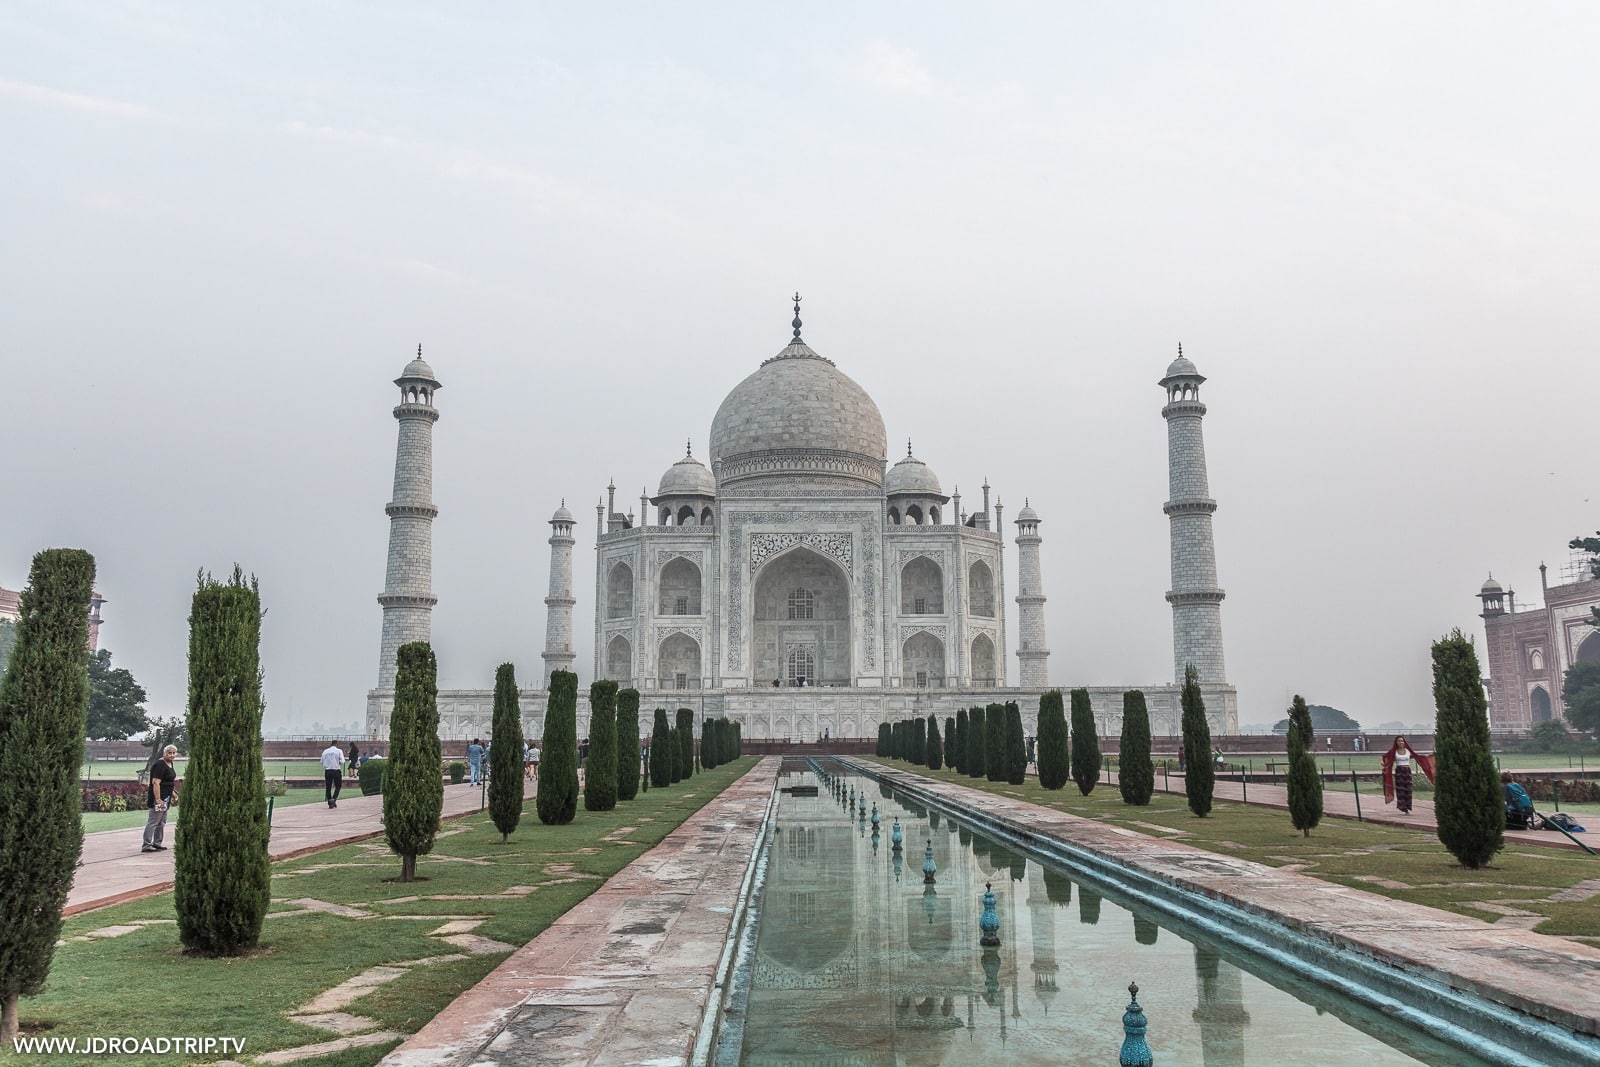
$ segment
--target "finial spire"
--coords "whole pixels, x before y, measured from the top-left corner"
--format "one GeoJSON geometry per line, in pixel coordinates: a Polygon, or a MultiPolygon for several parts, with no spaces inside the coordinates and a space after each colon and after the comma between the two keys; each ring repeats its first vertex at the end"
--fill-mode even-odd
{"type": "Polygon", "coordinates": [[[794,303],[794,318],[792,322],[793,332],[793,343],[802,343],[801,330],[802,322],[800,318],[800,305],[802,298],[798,291],[794,295],[793,299],[794,303]]]}
{"type": "Polygon", "coordinates": [[[911,439],[908,436],[907,451],[907,456],[909,459],[913,455],[911,439]]]}
{"type": "Polygon", "coordinates": [[[421,359],[422,355],[422,345],[420,342],[417,349],[417,358],[421,359]]]}
{"type": "Polygon", "coordinates": [[[1178,357],[1181,358],[1183,357],[1183,352],[1181,342],[1177,345],[1178,349],[1178,357]]]}
{"type": "Polygon", "coordinates": [[[686,458],[692,458],[692,439],[686,439],[686,458]]]}

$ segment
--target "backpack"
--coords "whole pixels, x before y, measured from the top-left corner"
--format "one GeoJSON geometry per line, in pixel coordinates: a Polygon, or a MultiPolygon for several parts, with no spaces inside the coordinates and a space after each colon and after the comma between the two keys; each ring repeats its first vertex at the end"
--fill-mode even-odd
{"type": "Polygon", "coordinates": [[[1543,817],[1547,829],[1557,828],[1571,832],[1586,832],[1584,827],[1576,823],[1566,812],[1554,812],[1543,817]]]}

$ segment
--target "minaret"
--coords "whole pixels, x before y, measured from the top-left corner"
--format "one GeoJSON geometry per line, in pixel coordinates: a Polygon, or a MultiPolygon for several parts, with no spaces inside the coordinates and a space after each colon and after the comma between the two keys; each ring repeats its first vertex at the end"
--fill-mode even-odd
{"type": "Polygon", "coordinates": [[[575,599],[572,593],[572,559],[574,518],[563,502],[549,521],[552,526],[550,564],[549,594],[545,599],[547,615],[543,687],[548,690],[552,671],[571,670],[575,659],[572,645],[573,633],[572,627],[575,599]]]}
{"type": "Polygon", "coordinates": [[[1168,401],[1161,412],[1168,425],[1170,499],[1163,507],[1169,517],[1172,587],[1165,597],[1172,605],[1176,681],[1183,682],[1186,666],[1193,664],[1201,682],[1222,683],[1225,679],[1220,604],[1226,594],[1217,584],[1212,518],[1217,506],[1209,494],[1202,425],[1207,408],[1199,399],[1199,386],[1206,380],[1183,354],[1180,345],[1177,357],[1158,384],[1166,390],[1168,401]]]}
{"type": "Polygon", "coordinates": [[[1019,685],[1025,688],[1044,687],[1048,685],[1048,649],[1046,635],[1040,553],[1039,517],[1025,497],[1025,505],[1015,520],[1018,530],[1018,594],[1015,599],[1019,609],[1018,623],[1019,633],[1019,685]]]}
{"type": "Polygon", "coordinates": [[[431,611],[437,600],[431,589],[431,525],[438,512],[431,499],[432,429],[440,415],[433,405],[433,393],[442,387],[421,355],[421,345],[416,356],[395,381],[401,392],[401,401],[392,411],[399,424],[392,502],[385,508],[391,522],[384,593],[377,598],[383,609],[382,634],[378,688],[392,688],[395,680],[397,648],[406,643],[431,640],[431,611]]]}

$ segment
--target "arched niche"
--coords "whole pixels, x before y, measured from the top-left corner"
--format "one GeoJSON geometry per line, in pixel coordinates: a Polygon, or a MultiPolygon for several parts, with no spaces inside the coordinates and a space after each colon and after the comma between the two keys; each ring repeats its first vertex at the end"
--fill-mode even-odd
{"type": "Polygon", "coordinates": [[[1536,648],[1529,651],[1529,661],[1530,669],[1534,671],[1543,671],[1545,666],[1544,655],[1542,649],[1536,648]]]}
{"type": "Polygon", "coordinates": [[[630,617],[634,610],[634,579],[631,567],[626,562],[617,562],[607,574],[606,601],[606,617],[613,619],[630,617]]]}
{"type": "Polygon", "coordinates": [[[972,641],[971,658],[972,684],[977,685],[997,685],[994,644],[988,635],[980,634],[972,641]]]}
{"type": "Polygon", "coordinates": [[[661,570],[659,580],[659,615],[666,616],[700,615],[702,611],[702,575],[699,567],[685,557],[671,559],[661,570]]]}
{"type": "Polygon", "coordinates": [[[755,578],[752,595],[752,681],[763,685],[777,678],[787,683],[791,677],[787,669],[793,652],[810,653],[816,672],[805,676],[805,684],[848,685],[852,675],[851,591],[848,576],[836,562],[806,547],[798,547],[769,560],[755,578]]]}
{"type": "Polygon", "coordinates": [[[992,571],[985,561],[977,560],[972,563],[969,572],[969,591],[970,611],[973,616],[989,618],[995,617],[995,585],[992,571]]]}
{"type": "Polygon", "coordinates": [[[707,527],[713,525],[713,510],[709,505],[702,508],[700,519],[700,526],[707,527]]]}
{"type": "Polygon", "coordinates": [[[677,525],[681,526],[690,525],[696,525],[696,520],[695,511],[692,505],[686,504],[678,508],[677,517],[677,525]]]}
{"type": "Polygon", "coordinates": [[[916,504],[912,504],[906,507],[904,514],[904,523],[907,525],[923,525],[923,513],[921,507],[916,504]]]}
{"type": "Polygon", "coordinates": [[[616,635],[608,643],[606,649],[606,677],[623,685],[632,681],[632,651],[631,642],[623,635],[616,635]]]}
{"type": "Polygon", "coordinates": [[[1589,635],[1578,647],[1574,663],[1600,664],[1600,630],[1589,635]]]}
{"type": "Polygon", "coordinates": [[[701,650],[698,642],[686,634],[679,633],[669,636],[661,643],[658,654],[658,663],[662,687],[678,689],[699,687],[701,675],[701,650]]]}
{"type": "Polygon", "coordinates": [[[924,631],[915,634],[906,641],[902,650],[902,677],[905,684],[920,687],[938,687],[944,685],[945,669],[944,643],[929,633],[924,631]]]}
{"type": "Polygon", "coordinates": [[[901,570],[901,611],[902,615],[944,614],[942,568],[928,556],[918,556],[907,563],[901,570]]]}
{"type": "Polygon", "coordinates": [[[1536,686],[1530,694],[1530,705],[1532,722],[1536,724],[1550,721],[1552,717],[1552,704],[1548,691],[1542,686],[1536,686]]]}

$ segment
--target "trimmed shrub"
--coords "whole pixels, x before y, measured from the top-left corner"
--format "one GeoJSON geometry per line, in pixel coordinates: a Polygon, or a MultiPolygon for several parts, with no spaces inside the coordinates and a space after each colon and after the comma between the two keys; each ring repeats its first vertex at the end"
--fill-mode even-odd
{"type": "Polygon", "coordinates": [[[1210,813],[1213,804],[1214,786],[1214,771],[1210,730],[1195,668],[1191,664],[1186,666],[1181,698],[1182,714],[1181,719],[1182,737],[1186,755],[1185,788],[1189,808],[1197,817],[1204,817],[1210,813]]]}
{"type": "Polygon", "coordinates": [[[879,757],[887,757],[890,741],[890,725],[885,722],[879,724],[875,751],[875,755],[879,757]]]}
{"type": "Polygon", "coordinates": [[[919,716],[909,722],[910,740],[910,761],[915,764],[925,766],[927,758],[926,722],[919,716]]]}
{"type": "Polygon", "coordinates": [[[959,754],[959,739],[956,732],[956,718],[952,716],[946,716],[943,737],[943,755],[944,765],[951,770],[956,770],[955,762],[959,754]]]}
{"type": "Polygon", "coordinates": [[[358,772],[358,782],[363,796],[381,795],[388,765],[387,759],[383,757],[369,757],[366,761],[360,764],[358,772]]]}
{"type": "Polygon", "coordinates": [[[1151,753],[1151,740],[1148,711],[1144,694],[1138,690],[1124,692],[1122,729],[1118,761],[1118,786],[1124,803],[1137,806],[1148,805],[1153,794],[1154,784],[1154,769],[1151,753]]]}
{"type": "Polygon", "coordinates": [[[79,549],[51,549],[36,554],[20,604],[21,615],[0,691],[0,781],[0,1036],[9,1050],[18,1028],[18,997],[36,994],[44,987],[62,924],[62,910],[73,882],[82,842],[78,767],[83,754],[89,689],[87,674],[88,615],[95,570],[93,556],[79,549]]]}
{"type": "MultiPolygon", "coordinates": [[[[182,827],[175,842],[174,901],[180,938],[189,950],[210,955],[235,956],[257,945],[270,899],[270,876],[261,735],[260,600],[255,580],[247,582],[237,565],[227,584],[203,575],[191,603],[187,724],[191,753],[185,777],[182,827]]],[[[432,772],[442,798],[436,747],[432,772]]]]}
{"type": "Polygon", "coordinates": [[[589,754],[585,768],[584,805],[587,811],[609,811],[615,807],[617,800],[618,757],[617,742],[617,683],[612,680],[600,680],[591,684],[591,716],[589,728],[589,754]]]}
{"type": "Polygon", "coordinates": [[[714,726],[711,718],[702,719],[701,730],[700,755],[701,768],[707,770],[714,769],[718,764],[717,752],[713,737],[714,726]]]}
{"type": "Polygon", "coordinates": [[[1100,779],[1101,771],[1101,757],[1090,695],[1087,689],[1079,688],[1071,691],[1071,776],[1083,795],[1089,795],[1100,779]]]}
{"type": "Polygon", "coordinates": [[[453,761],[446,766],[445,770],[450,780],[451,784],[461,784],[465,779],[467,771],[467,765],[459,761],[453,761]]]}
{"type": "Polygon", "coordinates": [[[1027,762],[1025,740],[1019,706],[1014,702],[1007,701],[1005,705],[1006,753],[1006,781],[1013,785],[1020,785],[1025,783],[1027,762]]]}
{"type": "Polygon", "coordinates": [[[1289,725],[1286,738],[1289,762],[1286,786],[1292,825],[1308,838],[1310,830],[1318,825],[1323,813],[1323,784],[1309,749],[1314,741],[1314,729],[1309,709],[1303,697],[1297,694],[1293,699],[1289,714],[1289,725]]]}
{"type": "Polygon", "coordinates": [[[640,726],[639,719],[640,696],[637,689],[629,688],[620,691],[617,696],[617,788],[619,800],[628,801],[635,799],[639,791],[641,776],[640,726]]]}
{"type": "Polygon", "coordinates": [[[1006,743],[1005,709],[1001,703],[988,704],[985,710],[985,773],[988,781],[998,782],[1006,780],[1008,771],[1006,743]]]}
{"type": "Polygon", "coordinates": [[[1037,757],[1039,781],[1042,788],[1049,790],[1060,790],[1069,778],[1070,762],[1068,747],[1068,731],[1064,713],[1064,700],[1059,688],[1041,695],[1038,726],[1037,757]]]}
{"type": "Polygon", "coordinates": [[[503,663],[496,670],[489,765],[488,803],[492,821],[502,835],[502,843],[507,842],[509,834],[517,829],[522,812],[525,780],[523,763],[524,739],[521,722],[520,705],[513,663],[503,663]]]}
{"type": "Polygon", "coordinates": [[[689,779],[695,772],[695,750],[693,726],[693,710],[686,708],[678,708],[676,714],[676,725],[680,747],[679,752],[679,779],[689,779]]]}
{"type": "Polygon", "coordinates": [[[968,777],[981,778],[985,776],[985,763],[987,751],[987,742],[985,736],[985,713],[982,708],[974,707],[969,710],[967,729],[964,731],[966,756],[965,769],[968,777]]]}
{"type": "Polygon", "coordinates": [[[428,642],[410,642],[398,648],[394,704],[390,722],[390,755],[383,796],[383,819],[387,844],[402,860],[401,882],[415,881],[417,857],[432,851],[444,799],[437,704],[436,657],[428,642]]]}
{"type": "Polygon", "coordinates": [[[578,786],[576,712],[578,679],[574,672],[556,670],[551,672],[538,775],[536,809],[541,823],[548,825],[567,825],[576,815],[578,786]]]}
{"type": "Polygon", "coordinates": [[[943,767],[943,743],[936,714],[930,713],[927,720],[926,751],[926,765],[930,770],[937,771],[943,767]]]}
{"type": "Polygon", "coordinates": [[[966,734],[968,718],[967,712],[964,708],[958,710],[952,721],[954,725],[952,732],[947,733],[946,760],[949,767],[958,774],[965,774],[967,753],[966,734]]]}
{"type": "Polygon", "coordinates": [[[1463,866],[1476,870],[1486,865],[1504,846],[1505,813],[1503,796],[1494,762],[1480,669],[1473,647],[1458,628],[1432,646],[1436,709],[1434,801],[1438,838],[1463,866]]]}
{"type": "Polygon", "coordinates": [[[664,788],[673,782],[674,749],[665,709],[659,707],[654,710],[654,719],[650,749],[650,785],[656,788],[664,788]]]}

